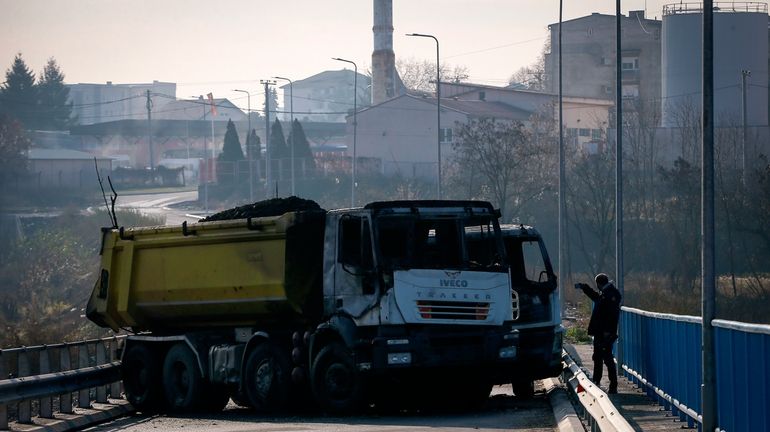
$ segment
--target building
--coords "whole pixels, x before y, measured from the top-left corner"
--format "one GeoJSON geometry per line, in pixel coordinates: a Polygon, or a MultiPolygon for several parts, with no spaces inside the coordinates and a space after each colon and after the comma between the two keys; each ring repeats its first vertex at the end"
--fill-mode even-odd
{"type": "Polygon", "coordinates": [[[200,99],[173,100],[164,104],[162,108],[152,110],[152,119],[165,120],[212,120],[217,122],[221,121],[226,122],[230,120],[238,122],[247,120],[247,115],[241,109],[225,98],[214,98],[212,101],[216,110],[211,110],[211,104],[207,99],[198,98],[200,99]]]}
{"type": "MultiPolygon", "coordinates": [[[[562,52],[563,69],[562,74],[564,95],[588,98],[614,100],[616,87],[616,16],[594,13],[590,15],[562,22],[562,37],[564,44],[562,52]]],[[[661,34],[662,24],[660,20],[645,18],[645,11],[632,11],[621,19],[622,37],[622,95],[629,103],[623,108],[639,110],[650,107],[658,112],[661,95],[661,34]]],[[[545,67],[547,91],[554,94],[558,93],[558,76],[559,24],[549,24],[551,52],[545,55],[545,67]]]]}
{"type": "MultiPolygon", "coordinates": [[[[370,160],[370,166],[378,165],[382,174],[435,179],[437,175],[438,135],[436,130],[437,110],[435,97],[405,94],[357,112],[356,157],[370,160]],[[371,160],[378,160],[378,164],[372,164],[371,160]]],[[[556,98],[552,94],[462,83],[442,83],[442,95],[448,95],[441,100],[441,149],[442,161],[446,162],[452,158],[456,125],[484,118],[506,121],[519,121],[527,123],[537,111],[552,115],[556,98]]],[[[607,126],[608,111],[612,105],[611,101],[586,98],[568,98],[564,100],[566,128],[575,131],[573,145],[580,145],[588,151],[597,151],[604,139],[600,132],[607,126]],[[584,137],[584,129],[589,131],[584,137]]],[[[348,116],[347,156],[352,156],[353,142],[353,116],[348,116]]]]}
{"type": "Polygon", "coordinates": [[[70,91],[69,96],[73,106],[73,112],[79,125],[86,125],[118,120],[135,119],[142,119],[147,117],[147,92],[150,92],[153,111],[160,110],[176,98],[176,83],[154,81],[150,83],[134,84],[114,84],[110,80],[105,84],[95,84],[83,83],[66,85],[70,91]]]}
{"type": "Polygon", "coordinates": [[[32,148],[28,152],[28,170],[31,175],[31,187],[54,189],[98,189],[98,182],[96,174],[95,159],[100,171],[106,176],[112,169],[112,158],[97,156],[93,154],[67,149],[54,149],[32,148]]]}
{"type": "MultiPolygon", "coordinates": [[[[344,123],[346,115],[353,109],[353,99],[354,71],[348,69],[325,71],[304,79],[293,82],[291,92],[289,83],[280,87],[283,91],[283,103],[284,119],[289,120],[289,110],[292,105],[292,91],[294,117],[302,121],[344,123]]],[[[370,105],[370,78],[359,73],[357,77],[357,84],[356,101],[358,109],[370,105]]]]}

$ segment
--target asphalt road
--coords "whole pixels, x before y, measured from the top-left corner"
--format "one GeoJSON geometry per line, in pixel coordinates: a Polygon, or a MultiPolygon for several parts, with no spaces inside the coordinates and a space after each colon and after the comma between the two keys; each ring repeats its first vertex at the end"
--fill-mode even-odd
{"type": "Polygon", "coordinates": [[[92,432],[123,431],[127,432],[144,431],[168,431],[265,432],[283,431],[402,432],[437,430],[445,431],[520,431],[551,432],[555,430],[555,423],[551,408],[541,386],[536,387],[537,392],[534,398],[528,401],[522,401],[513,396],[509,386],[501,386],[494,389],[490,398],[483,407],[467,412],[434,411],[428,412],[403,412],[392,414],[381,414],[370,412],[354,417],[329,417],[316,415],[273,417],[262,416],[230,404],[223,413],[189,416],[156,415],[152,416],[140,414],[120,419],[87,429],[92,432]]]}
{"type": "Polygon", "coordinates": [[[192,212],[188,209],[176,208],[170,207],[174,204],[189,201],[193,201],[197,200],[197,191],[186,191],[182,192],[174,192],[154,194],[124,195],[120,195],[115,206],[120,209],[134,209],[148,216],[161,216],[165,217],[165,225],[179,225],[186,221],[189,223],[197,222],[197,218],[188,216],[188,214],[200,212],[192,212]]]}

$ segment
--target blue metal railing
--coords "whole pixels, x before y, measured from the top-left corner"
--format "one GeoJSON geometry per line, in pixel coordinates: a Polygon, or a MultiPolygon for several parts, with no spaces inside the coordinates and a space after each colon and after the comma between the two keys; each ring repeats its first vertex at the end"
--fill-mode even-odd
{"type": "MultiPolygon", "coordinates": [[[[701,317],[657,313],[624,307],[621,314],[621,331],[618,361],[628,378],[645,390],[649,396],[657,400],[691,427],[700,422],[702,370],[701,359],[701,317]]],[[[750,431],[770,431],[770,374],[766,369],[770,361],[770,325],[758,325],[719,320],[714,320],[716,345],[718,408],[718,423],[721,429],[729,432],[750,431]]]]}

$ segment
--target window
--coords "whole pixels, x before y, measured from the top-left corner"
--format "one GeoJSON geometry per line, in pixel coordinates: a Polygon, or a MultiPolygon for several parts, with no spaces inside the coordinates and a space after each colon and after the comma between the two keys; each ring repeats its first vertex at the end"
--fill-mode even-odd
{"type": "Polygon", "coordinates": [[[639,68],[639,61],[638,57],[623,57],[622,60],[622,70],[638,70],[639,68]]]}
{"type": "Polygon", "coordinates": [[[579,131],[579,136],[582,137],[589,137],[591,134],[591,129],[587,128],[580,128],[579,131]]]}
{"type": "Polygon", "coordinates": [[[368,219],[360,217],[351,216],[343,218],[340,222],[340,231],[339,262],[356,268],[367,269],[371,269],[374,263],[373,260],[370,231],[368,219]]]}
{"type": "Polygon", "coordinates": [[[484,101],[485,99],[485,91],[480,91],[478,94],[478,96],[479,100],[484,101]]]}
{"type": "Polygon", "coordinates": [[[601,140],[602,138],[602,130],[600,129],[591,129],[591,138],[594,140],[601,140]]]}
{"type": "Polygon", "coordinates": [[[625,99],[634,99],[639,97],[639,85],[635,84],[628,84],[622,86],[622,97],[625,99]]]}
{"type": "Polygon", "coordinates": [[[571,138],[573,138],[577,136],[578,129],[576,128],[567,128],[567,136],[571,138]]]}
{"type": "Polygon", "coordinates": [[[440,138],[440,142],[443,143],[452,143],[453,141],[453,132],[452,128],[441,128],[440,138]]]}

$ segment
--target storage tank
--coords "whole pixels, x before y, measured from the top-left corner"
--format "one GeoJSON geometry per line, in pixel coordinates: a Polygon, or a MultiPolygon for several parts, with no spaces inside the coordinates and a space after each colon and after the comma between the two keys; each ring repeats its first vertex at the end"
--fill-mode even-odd
{"type": "MultiPolygon", "coordinates": [[[[742,76],[746,74],[747,112],[747,126],[763,126],[768,124],[768,23],[767,4],[755,2],[714,2],[714,57],[715,121],[717,126],[738,125],[742,124],[742,76]]],[[[700,118],[702,95],[702,26],[703,12],[701,3],[678,3],[664,6],[662,29],[662,89],[663,127],[679,127],[683,111],[689,111],[688,118],[700,118]]]]}

